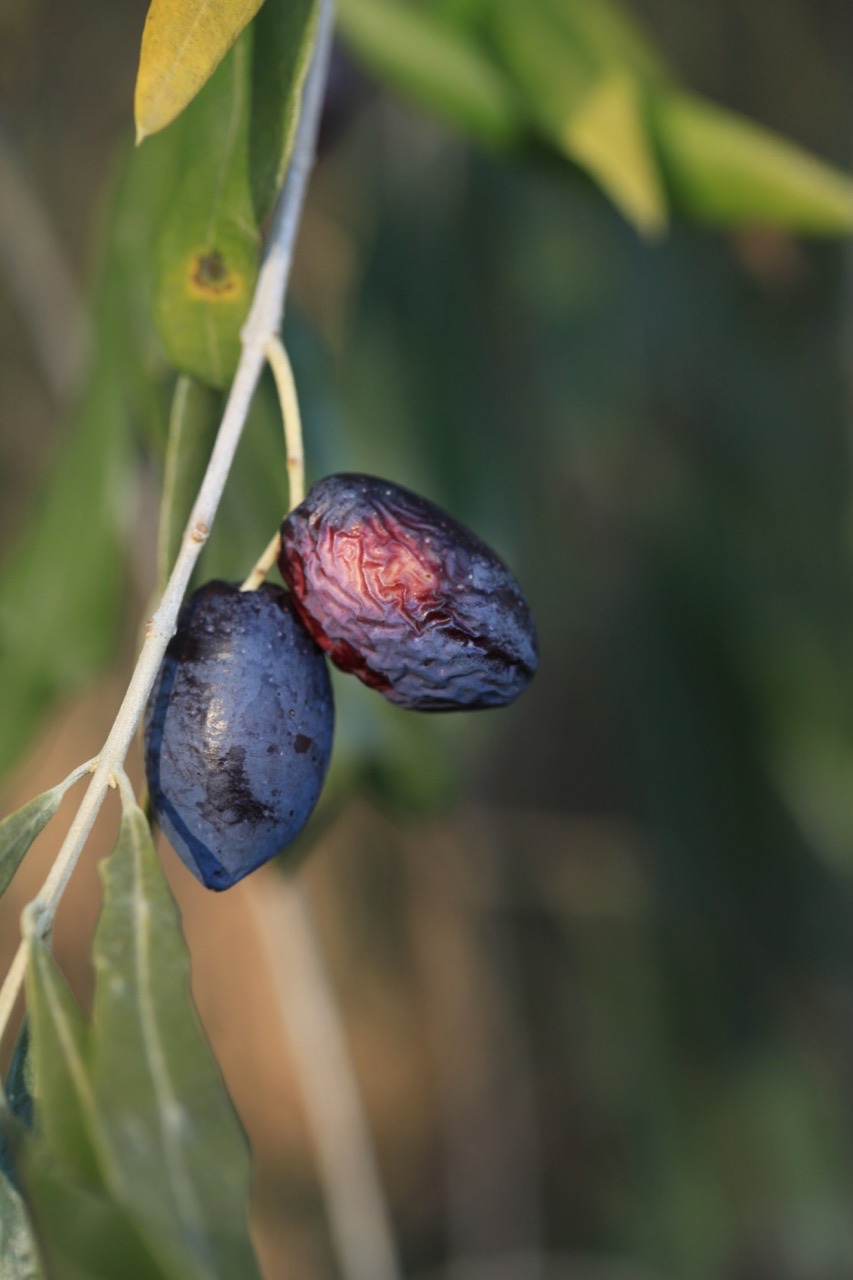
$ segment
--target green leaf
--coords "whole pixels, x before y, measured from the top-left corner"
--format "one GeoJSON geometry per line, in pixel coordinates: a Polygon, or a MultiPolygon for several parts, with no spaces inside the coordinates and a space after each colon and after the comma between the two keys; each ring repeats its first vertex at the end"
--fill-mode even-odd
{"type": "Polygon", "coordinates": [[[838,234],[853,230],[853,178],[812,157],[802,149],[738,115],[686,94],[671,93],[659,95],[654,101],[653,122],[661,160],[675,199],[687,212],[703,220],[720,224],[765,223],[814,234],[838,234]]]}
{"type": "Polygon", "coordinates": [[[168,357],[179,371],[190,373],[209,385],[222,388],[230,382],[240,355],[240,331],[249,308],[259,265],[260,237],[253,209],[248,167],[250,31],[243,36],[181,119],[179,130],[184,177],[170,205],[158,241],[155,302],[158,329],[168,357]]]}
{"type": "Polygon", "coordinates": [[[0,893],[4,893],[31,845],[57,811],[65,789],[58,786],[36,797],[0,822],[0,893]]]}
{"type": "Polygon", "coordinates": [[[565,121],[563,143],[566,153],[591,174],[622,212],[641,231],[651,236],[664,230],[667,218],[665,197],[647,136],[641,100],[636,82],[620,71],[599,80],[565,121]]]}
{"type": "Polygon", "coordinates": [[[117,1275],[138,1280],[163,1280],[163,1270],[154,1263],[131,1219],[106,1190],[98,1156],[100,1122],[94,1105],[88,1060],[89,1028],[42,941],[32,938],[27,975],[27,997],[32,1039],[37,1131],[23,1140],[18,1165],[28,1209],[52,1280],[112,1280],[117,1275]]]}
{"type": "Polygon", "coordinates": [[[551,143],[594,178],[622,212],[642,233],[658,234],[667,222],[666,200],[645,120],[645,77],[653,71],[634,49],[629,33],[623,31],[611,9],[608,26],[594,25],[594,11],[561,4],[518,5],[512,0],[502,0],[496,9],[493,33],[506,62],[515,77],[527,109],[551,143]]]}
{"type": "Polygon", "coordinates": [[[135,91],[134,110],[138,142],[168,125],[182,112],[212,75],[243,30],[261,6],[262,0],[151,0],[143,33],[135,91]]]}
{"type": "MultiPolygon", "coordinates": [[[[25,1194],[39,1246],[50,1280],[138,1280],[185,1280],[181,1275],[165,1273],[138,1231],[130,1215],[112,1200],[101,1184],[76,1178],[57,1165],[46,1143],[34,1142],[28,1146],[23,1170],[25,1194]]],[[[5,1279],[0,1266],[0,1280],[5,1279]]]]}
{"type": "Polygon", "coordinates": [[[94,942],[96,981],[93,1018],[92,1081],[109,1171],[108,1182],[116,1197],[134,1217],[157,1256],[183,1279],[247,1280],[259,1276],[248,1236],[249,1159],[244,1137],[197,1019],[189,991],[189,961],[176,907],[155,853],[146,819],[137,805],[126,806],[116,850],[102,866],[104,903],[94,942]]]}
{"type": "Polygon", "coordinates": [[[179,550],[185,528],[208,462],[215,438],[221,414],[221,396],[189,375],[180,375],[176,382],[170,417],[160,509],[158,536],[158,581],[160,593],[165,586],[179,550]]]}
{"type": "Polygon", "coordinates": [[[509,80],[483,47],[427,9],[388,0],[341,0],[339,20],[340,31],[355,56],[389,85],[493,146],[508,146],[522,134],[524,123],[521,108],[509,80]]]}
{"type": "Polygon", "coordinates": [[[50,1149],[54,1163],[71,1175],[96,1184],[101,1179],[96,1151],[98,1121],[88,1066],[88,1028],[83,1015],[54,964],[45,942],[33,936],[30,940],[26,981],[27,1005],[31,1028],[34,1085],[39,1139],[50,1149]]]}
{"type": "Polygon", "coordinates": [[[303,85],[310,61],[317,18],[318,0],[266,0],[254,24],[250,140],[250,172],[254,211],[259,225],[267,217],[283,182],[293,148],[303,85]]]}
{"type": "Polygon", "coordinates": [[[189,994],[189,964],[175,907],[155,854],[144,815],[134,803],[126,810],[117,847],[104,869],[104,905],[95,940],[96,986],[92,1027],[87,1024],[40,938],[31,937],[27,981],[35,1075],[37,1133],[24,1141],[20,1167],[24,1191],[50,1276],[59,1280],[125,1280],[208,1280],[258,1276],[246,1227],[249,1169],[243,1136],[195,1017],[189,994]]]}
{"type": "Polygon", "coordinates": [[[38,1263],[37,1253],[23,1200],[7,1179],[0,1173],[0,1280],[41,1280],[42,1273],[38,1263]]]}

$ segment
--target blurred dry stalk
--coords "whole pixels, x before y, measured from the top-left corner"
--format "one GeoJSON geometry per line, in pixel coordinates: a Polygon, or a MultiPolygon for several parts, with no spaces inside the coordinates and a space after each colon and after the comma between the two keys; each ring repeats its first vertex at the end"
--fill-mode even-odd
{"type": "Polygon", "coordinates": [[[0,128],[0,267],[6,276],[48,384],[60,405],[68,400],[80,382],[89,340],[85,310],[74,276],[44,205],[14,153],[2,128],[0,128]]]}

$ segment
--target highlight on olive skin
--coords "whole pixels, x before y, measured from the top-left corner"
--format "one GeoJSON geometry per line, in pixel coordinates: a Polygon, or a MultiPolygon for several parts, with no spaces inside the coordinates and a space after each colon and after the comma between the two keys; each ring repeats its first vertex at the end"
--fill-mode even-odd
{"type": "Polygon", "coordinates": [[[333,474],[319,481],[282,523],[279,568],[308,631],[339,668],[353,674],[398,706],[419,711],[469,710],[505,706],[521,694],[536,671],[538,656],[536,630],[528,604],[512,571],[487,544],[435,504],[397,484],[370,475],[333,474]]]}
{"type": "Polygon", "coordinates": [[[210,889],[226,889],[281,851],[303,829],[320,795],[330,759],[335,722],[327,662],[294,611],[289,595],[270,583],[253,592],[242,592],[234,585],[213,580],[194,593],[183,606],[147,706],[144,731],[146,773],[154,814],[178,855],[191,872],[210,889]]]}

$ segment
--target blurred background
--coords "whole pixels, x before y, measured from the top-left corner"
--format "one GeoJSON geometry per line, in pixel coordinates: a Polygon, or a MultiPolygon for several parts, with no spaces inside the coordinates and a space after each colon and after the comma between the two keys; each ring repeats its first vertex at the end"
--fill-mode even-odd
{"type": "MultiPolygon", "coordinates": [[[[853,1274],[853,728],[850,415],[853,319],[848,245],[753,229],[725,235],[677,219],[661,241],[642,241],[586,179],[542,153],[514,161],[487,154],[377,88],[340,55],[335,61],[321,162],[312,191],[284,330],[303,404],[309,477],[354,468],[389,476],[439,501],[491,542],[518,573],[538,621],[542,665],[533,686],[512,709],[470,717],[410,717],[340,679],[336,755],[327,796],[298,850],[345,1017],[407,1275],[594,1280],[848,1280],[853,1274]]],[[[108,210],[130,142],[132,87],[146,2],[0,0],[0,541],[9,563],[53,499],[44,476],[69,447],[77,361],[53,371],[27,325],[28,280],[8,205],[20,183],[45,220],[69,279],[47,272],[59,320],[96,289],[108,210]]],[[[337,1274],[298,1088],[242,885],[221,899],[204,892],[163,849],[194,956],[197,1002],[258,1156],[255,1230],[267,1277],[319,1280],[337,1274]]],[[[15,726],[2,793],[5,812],[97,751],[115,711],[154,585],[157,494],[170,387],[140,345],[135,408],[116,428],[128,442],[109,499],[126,539],[119,573],[90,569],[84,531],[74,523],[53,535],[21,625],[62,662],[64,633],[38,611],[78,577],[92,659],[15,726]]],[[[848,7],[839,0],[636,0],[631,6],[686,84],[778,130],[844,169],[853,166],[848,7]]],[[[274,528],[286,492],[274,400],[264,386],[201,576],[242,577],[274,528]]],[[[87,949],[99,895],[95,867],[118,821],[107,813],[60,915],[56,951],[83,1002],[92,988],[87,949]]],[[[62,827],[41,839],[1,905],[0,948],[6,963],[16,946],[18,912],[40,883],[62,827]]]]}

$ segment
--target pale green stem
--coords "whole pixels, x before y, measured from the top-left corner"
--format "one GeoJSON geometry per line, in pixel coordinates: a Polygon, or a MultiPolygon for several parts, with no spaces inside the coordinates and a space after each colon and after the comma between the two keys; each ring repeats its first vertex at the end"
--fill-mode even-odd
{"type": "MultiPolygon", "coordinates": [[[[288,482],[289,510],[298,505],[304,497],[304,453],[301,417],[293,370],[285,348],[276,334],[268,341],[265,353],[275,380],[282,416],[285,439],[288,482]]],[[[254,591],[261,585],[278,558],[282,545],[278,530],[265,549],[241,587],[241,591],[254,591]]]]}

